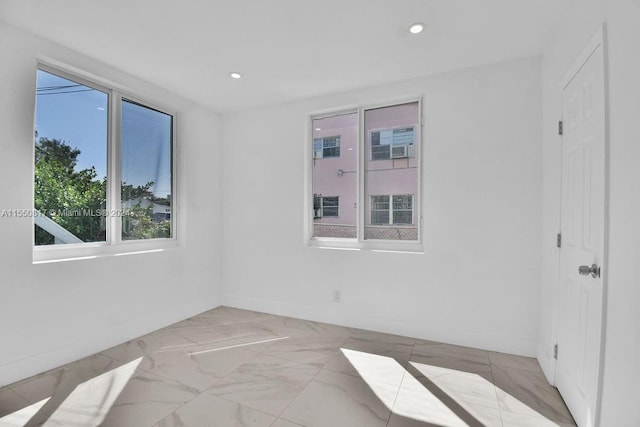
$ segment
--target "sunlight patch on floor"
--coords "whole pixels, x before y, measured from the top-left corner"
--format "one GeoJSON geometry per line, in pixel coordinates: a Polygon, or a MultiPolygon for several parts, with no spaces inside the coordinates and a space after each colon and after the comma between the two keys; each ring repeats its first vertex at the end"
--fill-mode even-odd
{"type": "MultiPolygon", "coordinates": [[[[550,420],[543,415],[505,391],[496,386],[491,382],[478,374],[415,362],[410,362],[423,376],[433,383],[449,397],[477,419],[481,419],[481,415],[478,411],[478,406],[498,408],[498,398],[502,401],[505,406],[509,408],[508,412],[515,414],[507,416],[518,419],[518,414],[536,419],[541,426],[557,426],[558,424],[550,420]]],[[[502,415],[505,415],[503,410],[502,415]]]]}
{"type": "Polygon", "coordinates": [[[342,348],[342,352],[375,394],[390,410],[401,416],[423,422],[450,427],[467,427],[466,423],[461,419],[407,371],[393,358],[342,348]]]}
{"type": "Polygon", "coordinates": [[[25,425],[47,402],[51,398],[49,397],[31,405],[0,418],[0,427],[21,427],[25,425]]]}
{"type": "Polygon", "coordinates": [[[359,351],[342,348],[341,351],[379,400],[387,406],[395,415],[419,422],[446,427],[464,427],[473,424],[499,420],[503,416],[516,421],[524,417],[550,427],[559,425],[505,391],[495,386],[493,382],[479,374],[416,362],[409,362],[419,373],[414,376],[393,358],[359,351]],[[508,413],[504,413],[504,409],[500,404],[508,408],[508,413]]]}
{"type": "Polygon", "coordinates": [[[121,393],[129,382],[143,358],[141,357],[119,367],[79,384],[54,412],[45,425],[49,424],[69,426],[95,426],[100,425],[121,393]]]}

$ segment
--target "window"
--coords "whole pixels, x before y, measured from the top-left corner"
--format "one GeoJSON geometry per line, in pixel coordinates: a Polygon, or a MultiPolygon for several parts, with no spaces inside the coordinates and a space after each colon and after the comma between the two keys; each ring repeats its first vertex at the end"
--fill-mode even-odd
{"type": "Polygon", "coordinates": [[[37,74],[35,148],[34,171],[35,245],[44,245],[106,241],[106,223],[99,213],[106,208],[107,188],[108,113],[109,95],[107,91],[61,77],[39,69],[37,74]]]}
{"type": "Polygon", "coordinates": [[[312,158],[313,176],[312,180],[313,208],[312,219],[313,223],[312,238],[357,238],[357,186],[358,116],[357,112],[343,112],[336,114],[312,118],[312,125],[312,158]]]}
{"type": "Polygon", "coordinates": [[[172,135],[173,117],[167,114],[123,98],[121,102],[122,127],[121,146],[121,204],[127,214],[122,217],[122,240],[133,240],[171,237],[172,177],[172,135]]]}
{"type": "Polygon", "coordinates": [[[173,152],[174,116],[125,97],[118,91],[43,65],[37,71],[35,136],[34,211],[34,245],[40,249],[47,246],[70,244],[76,246],[89,243],[111,245],[130,240],[170,239],[174,236],[173,181],[173,152]],[[120,129],[117,137],[109,129],[120,129]]]}
{"type": "Polygon", "coordinates": [[[373,225],[391,224],[390,220],[391,216],[389,214],[390,203],[389,202],[389,196],[371,196],[371,218],[370,223],[373,225]]]}
{"type": "Polygon", "coordinates": [[[338,217],[339,209],[339,196],[325,197],[317,195],[314,198],[314,218],[331,217],[338,217]]]}
{"type": "Polygon", "coordinates": [[[392,195],[392,224],[413,225],[413,195],[392,195]]]}
{"type": "Polygon", "coordinates": [[[413,225],[413,220],[412,195],[376,195],[371,197],[371,225],[413,225]]]}
{"type": "Polygon", "coordinates": [[[310,237],[320,243],[324,237],[347,239],[359,245],[369,240],[374,245],[389,241],[419,242],[419,222],[420,131],[420,102],[415,102],[371,108],[364,107],[351,111],[312,117],[312,170],[313,218],[310,237]],[[319,160],[327,156],[324,152],[326,141],[336,140],[343,145],[340,160],[327,163],[319,160]],[[342,205],[338,218],[338,199],[342,205]],[[331,193],[331,198],[323,196],[331,193]]]}
{"type": "Polygon", "coordinates": [[[314,144],[313,148],[314,152],[314,158],[339,157],[340,155],[340,136],[336,136],[332,137],[329,137],[314,139],[314,144]]]}
{"type": "Polygon", "coordinates": [[[414,143],[414,127],[406,127],[402,128],[381,130],[371,132],[371,160],[386,160],[391,159],[413,157],[414,153],[413,149],[414,143]]]}

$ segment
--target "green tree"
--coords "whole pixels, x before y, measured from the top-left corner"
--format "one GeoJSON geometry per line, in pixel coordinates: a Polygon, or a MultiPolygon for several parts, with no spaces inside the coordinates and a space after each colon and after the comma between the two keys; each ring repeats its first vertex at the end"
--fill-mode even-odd
{"type": "MultiPolygon", "coordinates": [[[[72,148],[64,142],[56,139],[40,138],[36,144],[35,151],[35,193],[34,204],[35,208],[52,219],[84,242],[105,241],[105,219],[98,214],[106,205],[106,180],[97,179],[97,174],[94,167],[86,169],[75,171],[80,150],[72,148]]],[[[40,228],[36,226],[35,233],[35,245],[54,244],[54,237],[40,228]]]]}
{"type": "MultiPolygon", "coordinates": [[[[106,193],[107,185],[106,178],[99,179],[94,167],[76,171],[77,161],[81,151],[76,148],[71,148],[66,142],[55,139],[38,138],[35,148],[35,186],[34,205],[36,209],[50,218],[83,241],[87,242],[104,241],[106,237],[106,222],[104,212],[106,205],[106,193]]],[[[154,183],[150,182],[142,186],[133,186],[123,182],[122,189],[123,200],[135,200],[128,210],[129,216],[124,216],[123,227],[123,239],[139,239],[170,236],[170,220],[154,220],[152,213],[154,197],[151,191],[154,183]]],[[[35,245],[54,244],[54,237],[36,225],[35,230],[35,245]]]]}
{"type": "Polygon", "coordinates": [[[123,240],[147,239],[158,238],[167,238],[171,236],[171,222],[169,218],[163,219],[156,219],[153,215],[153,207],[155,203],[162,204],[165,199],[159,199],[155,197],[151,190],[155,182],[149,182],[142,186],[134,186],[129,184],[123,183],[121,187],[122,203],[126,211],[123,219],[122,236],[123,240]]]}

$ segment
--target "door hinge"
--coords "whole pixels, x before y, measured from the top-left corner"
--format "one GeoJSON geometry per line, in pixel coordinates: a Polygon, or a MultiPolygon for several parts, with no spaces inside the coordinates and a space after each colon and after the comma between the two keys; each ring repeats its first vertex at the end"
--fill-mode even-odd
{"type": "Polygon", "coordinates": [[[553,355],[554,359],[558,360],[558,344],[555,344],[554,347],[553,351],[553,355]]]}
{"type": "Polygon", "coordinates": [[[563,121],[559,121],[558,124],[558,133],[559,135],[563,135],[563,121]]]}
{"type": "Polygon", "coordinates": [[[562,241],[562,237],[561,233],[558,233],[557,236],[557,241],[556,243],[558,248],[561,248],[562,241]]]}

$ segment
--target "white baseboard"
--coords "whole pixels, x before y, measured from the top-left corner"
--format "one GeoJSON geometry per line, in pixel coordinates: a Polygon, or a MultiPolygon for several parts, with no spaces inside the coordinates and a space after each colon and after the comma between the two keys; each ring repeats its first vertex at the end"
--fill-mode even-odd
{"type": "Polygon", "coordinates": [[[547,380],[550,384],[555,385],[555,371],[556,365],[555,360],[550,353],[545,351],[543,346],[538,343],[537,348],[537,359],[544,373],[547,380]]]}
{"type": "Polygon", "coordinates": [[[0,387],[13,383],[81,359],[177,322],[205,311],[218,307],[220,304],[212,305],[199,301],[195,304],[190,304],[174,311],[169,316],[167,312],[153,313],[146,316],[140,316],[125,324],[111,325],[87,337],[58,345],[53,348],[45,349],[41,352],[0,365],[0,387]]]}
{"type": "Polygon", "coordinates": [[[357,328],[453,344],[530,357],[536,357],[536,340],[532,338],[495,334],[490,332],[467,329],[455,329],[445,324],[416,324],[390,318],[365,316],[344,309],[338,310],[331,306],[306,306],[271,300],[266,300],[227,294],[222,297],[223,305],[238,308],[256,311],[357,328]]]}

